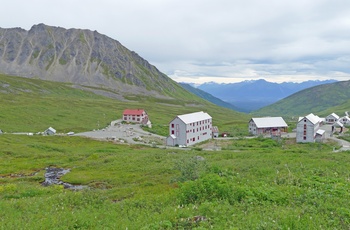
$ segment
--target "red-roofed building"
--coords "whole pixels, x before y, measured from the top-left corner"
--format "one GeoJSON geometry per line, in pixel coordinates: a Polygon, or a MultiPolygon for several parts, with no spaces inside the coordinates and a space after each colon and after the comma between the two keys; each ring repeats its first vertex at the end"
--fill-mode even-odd
{"type": "Polygon", "coordinates": [[[127,122],[138,123],[146,124],[148,121],[148,115],[146,111],[142,109],[125,109],[123,113],[123,121],[127,122]]]}

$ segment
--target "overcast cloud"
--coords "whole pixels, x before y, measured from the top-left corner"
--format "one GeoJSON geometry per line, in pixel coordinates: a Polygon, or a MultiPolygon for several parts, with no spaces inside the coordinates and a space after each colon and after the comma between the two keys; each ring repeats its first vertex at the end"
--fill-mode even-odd
{"type": "Polygon", "coordinates": [[[4,28],[19,27],[29,30],[32,25],[40,23],[67,28],[76,28],[96,30],[120,42],[129,49],[134,51],[154,65],[161,71],[177,81],[200,83],[211,81],[220,82],[235,82],[263,78],[273,82],[335,79],[340,80],[350,80],[350,0],[344,0],[240,0],[122,0],[87,0],[83,1],[73,0],[50,1],[40,0],[23,1],[12,0],[1,2],[0,27],[4,28]]]}

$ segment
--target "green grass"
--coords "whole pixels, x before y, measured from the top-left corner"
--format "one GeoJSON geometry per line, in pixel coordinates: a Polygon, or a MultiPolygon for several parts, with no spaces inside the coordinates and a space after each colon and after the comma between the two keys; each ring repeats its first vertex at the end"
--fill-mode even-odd
{"type": "MultiPolygon", "coordinates": [[[[120,145],[109,142],[71,136],[34,136],[2,134],[0,138],[0,229],[350,229],[350,174],[348,170],[349,152],[332,153],[335,143],[319,144],[296,144],[294,140],[283,139],[277,142],[270,139],[258,138],[217,141],[222,151],[205,151],[203,145],[197,145],[192,150],[155,148],[139,145],[120,145]],[[46,167],[60,167],[72,170],[60,180],[77,185],[87,185],[89,189],[73,192],[58,185],[42,187],[46,167]],[[204,221],[194,221],[200,215],[204,221]],[[205,161],[198,161],[198,156],[204,157],[205,161]]],[[[0,74],[0,128],[6,132],[31,132],[44,131],[49,125],[61,132],[90,130],[119,118],[125,108],[144,108],[148,112],[154,127],[152,131],[156,133],[166,133],[168,124],[176,115],[203,110],[213,116],[213,124],[235,136],[246,135],[248,119],[246,115],[223,109],[195,98],[172,100],[129,95],[127,102],[107,98],[85,91],[74,89],[67,84],[4,76],[0,74]]]]}
{"type": "Polygon", "coordinates": [[[231,110],[221,108],[193,96],[186,100],[178,99],[163,99],[130,95],[126,97],[129,101],[121,101],[97,95],[91,92],[72,88],[70,84],[54,82],[0,75],[0,103],[1,107],[0,122],[0,129],[6,132],[42,132],[51,126],[59,132],[65,133],[71,131],[78,132],[96,129],[106,127],[110,121],[120,119],[125,108],[142,108],[147,111],[155,127],[163,127],[159,131],[155,128],[153,132],[161,134],[167,133],[167,125],[175,116],[180,114],[200,111],[202,110],[208,112],[213,118],[214,125],[220,126],[219,128],[226,129],[232,126],[234,122],[243,123],[248,122],[248,116],[231,110]]]}
{"type": "Polygon", "coordinates": [[[297,144],[289,139],[278,142],[261,138],[232,140],[221,143],[226,147],[221,151],[188,151],[168,149],[159,149],[140,146],[117,145],[110,142],[100,142],[78,137],[53,137],[10,135],[0,135],[0,225],[2,229],[71,229],[75,228],[88,229],[177,229],[203,228],[224,229],[346,229],[350,227],[349,171],[346,162],[350,161],[350,152],[332,153],[333,144],[297,144]],[[60,186],[42,187],[44,169],[49,166],[70,168],[71,172],[62,177],[65,182],[88,185],[90,189],[76,192],[65,190],[60,186]],[[200,155],[205,159],[205,167],[198,165],[191,158],[200,155]],[[191,221],[194,216],[204,216],[206,220],[198,223],[191,221]],[[195,173],[197,180],[190,180],[195,173]],[[176,181],[182,175],[183,182],[176,181]]]}

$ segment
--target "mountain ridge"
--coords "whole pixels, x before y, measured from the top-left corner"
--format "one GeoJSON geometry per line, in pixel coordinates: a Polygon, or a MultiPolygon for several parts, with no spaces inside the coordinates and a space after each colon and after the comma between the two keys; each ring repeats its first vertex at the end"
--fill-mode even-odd
{"type": "Polygon", "coordinates": [[[263,79],[253,80],[245,81],[237,83],[224,83],[220,84],[211,82],[200,85],[197,87],[200,89],[211,94],[216,97],[231,104],[233,104],[241,110],[238,111],[245,112],[250,112],[261,108],[270,104],[272,104],[299,91],[316,85],[327,84],[331,83],[336,82],[336,80],[314,81],[306,81],[301,83],[285,82],[281,83],[269,82],[263,79]]]}
{"type": "Polygon", "coordinates": [[[80,85],[113,89],[121,94],[145,94],[157,97],[167,97],[180,96],[187,93],[175,82],[133,51],[129,50],[118,41],[95,31],[84,29],[67,29],[60,27],[49,26],[44,24],[33,25],[29,31],[19,28],[10,28],[6,29],[0,28],[0,72],[5,74],[18,76],[63,82],[69,82],[80,85]]]}

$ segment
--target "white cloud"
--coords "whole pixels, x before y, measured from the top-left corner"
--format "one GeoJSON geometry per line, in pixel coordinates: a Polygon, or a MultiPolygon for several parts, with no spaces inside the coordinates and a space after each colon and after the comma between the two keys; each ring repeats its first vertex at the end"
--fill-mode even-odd
{"type": "Polygon", "coordinates": [[[1,27],[20,27],[28,29],[34,24],[43,23],[55,26],[96,30],[119,41],[128,48],[136,52],[162,71],[176,80],[182,79],[188,82],[201,81],[233,82],[249,79],[265,78],[270,81],[283,81],[287,80],[300,81],[311,79],[335,78],[339,80],[348,80],[350,71],[348,66],[350,49],[350,1],[344,0],[295,0],[291,1],[269,0],[264,1],[258,0],[219,0],[215,1],[205,0],[178,1],[172,0],[131,0],[127,1],[115,0],[86,1],[70,0],[62,0],[58,2],[49,2],[42,0],[25,1],[14,0],[2,2],[3,11],[0,15],[1,27]]]}

